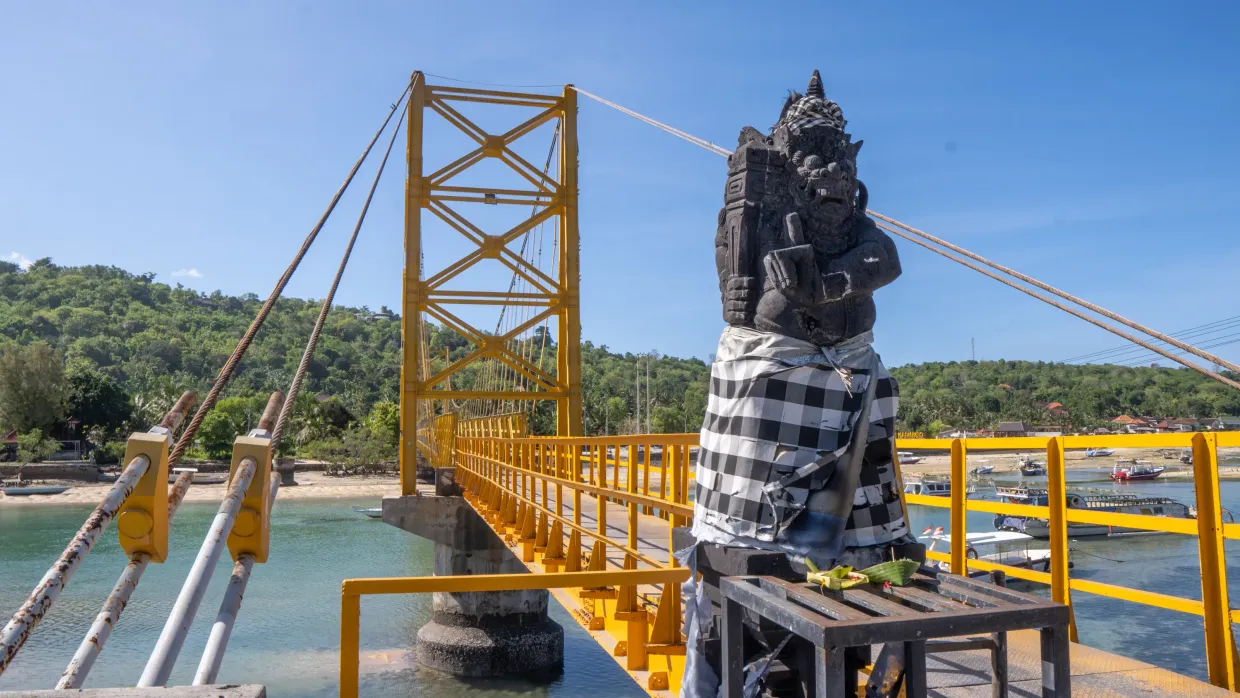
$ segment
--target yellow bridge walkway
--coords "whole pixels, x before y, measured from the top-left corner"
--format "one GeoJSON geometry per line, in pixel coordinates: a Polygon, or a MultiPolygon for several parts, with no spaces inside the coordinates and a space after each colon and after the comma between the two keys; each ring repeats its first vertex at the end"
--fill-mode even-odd
{"type": "MultiPolygon", "coordinates": [[[[608,437],[526,437],[509,433],[502,436],[461,436],[434,449],[445,465],[453,464],[468,501],[534,574],[547,581],[475,578],[468,588],[458,585],[469,578],[433,578],[372,593],[407,593],[448,589],[455,591],[514,588],[548,588],[577,621],[652,696],[670,697],[678,692],[684,662],[679,585],[688,575],[672,558],[671,528],[691,523],[692,460],[697,444],[697,434],[608,437]]],[[[1003,439],[900,441],[900,449],[949,450],[962,484],[966,450],[1047,450],[1051,492],[1064,490],[1063,448],[1174,447],[1193,449],[1198,467],[1197,521],[967,500],[962,486],[949,498],[907,496],[909,503],[952,508],[952,552],[929,554],[956,569],[1002,569],[1010,576],[1048,584],[1055,599],[1071,605],[1073,589],[1203,616],[1211,685],[1145,663],[1073,643],[1072,652],[1073,687],[1077,695],[1225,695],[1236,689],[1236,653],[1230,625],[1240,614],[1228,607],[1222,540],[1240,537],[1240,526],[1222,523],[1218,502],[1217,447],[1240,445],[1240,435],[1176,435],[1003,439]],[[969,559],[964,554],[965,513],[970,510],[1047,517],[1051,522],[1053,559],[1066,559],[1067,522],[1083,521],[1200,536],[1204,601],[1068,578],[1066,567],[1043,574],[969,559]]],[[[983,652],[956,652],[929,657],[931,695],[950,696],[990,695],[989,657],[983,652]]],[[[1011,634],[1009,656],[1012,696],[1040,695],[1040,659],[1036,632],[1011,634]]],[[[462,421],[457,434],[482,433],[462,421]]],[[[342,656],[342,680],[345,665],[357,658],[342,656]]],[[[341,695],[352,695],[345,681],[341,695]]]]}

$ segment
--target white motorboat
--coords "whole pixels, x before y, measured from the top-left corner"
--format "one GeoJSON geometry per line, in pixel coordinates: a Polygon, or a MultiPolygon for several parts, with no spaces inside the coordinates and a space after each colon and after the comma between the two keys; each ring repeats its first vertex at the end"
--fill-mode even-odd
{"type": "MultiPolygon", "coordinates": [[[[1029,544],[1034,540],[1032,536],[1014,531],[994,531],[966,533],[966,558],[1041,572],[1049,572],[1051,563],[1051,550],[1041,548],[1031,548],[1029,544]]],[[[946,546],[950,546],[951,538],[950,534],[943,533],[941,528],[932,534],[924,534],[920,537],[932,540],[928,550],[933,552],[938,542],[943,542],[946,546]]],[[[970,576],[986,576],[988,572],[982,570],[969,570],[970,576]]],[[[948,563],[938,562],[940,568],[946,570],[948,563]]]]}

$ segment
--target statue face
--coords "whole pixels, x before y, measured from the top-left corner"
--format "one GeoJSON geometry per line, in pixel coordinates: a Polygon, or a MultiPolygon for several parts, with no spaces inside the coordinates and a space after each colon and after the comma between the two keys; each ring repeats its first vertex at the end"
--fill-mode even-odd
{"type": "Polygon", "coordinates": [[[794,170],[792,194],[798,208],[820,231],[840,229],[852,213],[858,189],[855,159],[856,149],[861,144],[851,145],[843,134],[830,128],[811,128],[789,138],[787,147],[789,168],[794,170]]]}

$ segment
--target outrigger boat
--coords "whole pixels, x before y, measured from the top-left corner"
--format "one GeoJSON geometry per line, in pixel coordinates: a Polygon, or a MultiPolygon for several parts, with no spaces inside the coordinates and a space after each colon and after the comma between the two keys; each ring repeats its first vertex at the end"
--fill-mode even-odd
{"type": "MultiPolygon", "coordinates": [[[[1163,516],[1177,518],[1193,518],[1193,511],[1189,506],[1167,497],[1142,497],[1134,494],[1122,493],[1092,492],[1087,493],[1073,492],[1067,495],[1067,508],[1153,516],[1163,516]]],[[[1037,518],[997,514],[993,522],[995,528],[1002,531],[1016,531],[1038,538],[1050,538],[1049,520],[1037,518]]],[[[1096,524],[1069,522],[1067,526],[1069,537],[1118,536],[1123,535],[1143,535],[1161,532],[1096,524]]],[[[1001,501],[1040,506],[1048,506],[1049,494],[1046,488],[1014,487],[996,487],[996,493],[1001,501]]]]}
{"type": "Polygon", "coordinates": [[[1122,462],[1116,462],[1110,475],[1111,479],[1116,482],[1146,481],[1155,479],[1166,471],[1165,467],[1151,465],[1145,462],[1133,460],[1130,467],[1121,468],[1122,462]]]}

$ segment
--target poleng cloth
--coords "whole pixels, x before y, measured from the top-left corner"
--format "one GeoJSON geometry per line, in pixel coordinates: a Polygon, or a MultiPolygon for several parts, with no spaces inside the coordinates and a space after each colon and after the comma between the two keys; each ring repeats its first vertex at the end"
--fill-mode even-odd
{"type": "Polygon", "coordinates": [[[708,406],[701,433],[697,464],[694,533],[700,539],[744,545],[746,539],[779,547],[779,536],[804,509],[811,491],[828,485],[836,465],[860,430],[856,427],[869,380],[877,380],[866,437],[868,448],[842,542],[849,548],[883,545],[908,534],[891,459],[898,399],[898,386],[869,346],[873,336],[868,332],[829,348],[781,335],[731,325],[723,331],[712,369],[708,406]]]}

